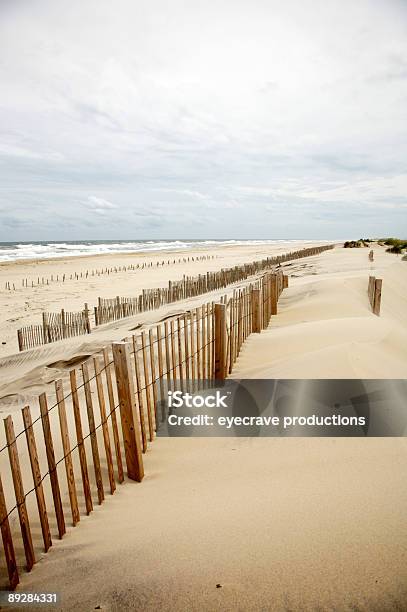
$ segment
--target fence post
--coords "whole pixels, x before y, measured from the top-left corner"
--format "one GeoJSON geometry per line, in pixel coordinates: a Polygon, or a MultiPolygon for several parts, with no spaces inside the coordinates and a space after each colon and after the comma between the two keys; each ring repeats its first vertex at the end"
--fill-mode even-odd
{"type": "Polygon", "coordinates": [[[226,344],[226,305],[217,303],[215,305],[215,379],[220,380],[225,380],[225,366],[226,344]]]}
{"type": "Polygon", "coordinates": [[[20,329],[18,330],[17,331],[17,335],[19,351],[23,351],[23,339],[22,330],[20,329]]]}
{"type": "Polygon", "coordinates": [[[127,472],[129,478],[141,482],[144,476],[144,472],[140,434],[140,426],[135,407],[135,401],[134,388],[130,365],[130,343],[126,342],[117,342],[112,344],[113,351],[113,355],[120,408],[127,472]]]}
{"type": "Polygon", "coordinates": [[[263,318],[262,323],[263,329],[267,328],[268,323],[269,319],[268,313],[269,309],[268,290],[269,285],[268,284],[268,273],[267,273],[263,276],[262,289],[262,296],[263,314],[263,318]]]}
{"type": "Polygon", "coordinates": [[[51,486],[58,529],[59,538],[61,539],[66,532],[65,520],[64,517],[62,504],[56,463],[49,417],[49,413],[46,394],[42,393],[39,398],[41,416],[45,446],[46,448],[47,460],[50,477],[51,486]]]}
{"type": "Polygon", "coordinates": [[[380,315],[381,299],[382,283],[382,279],[375,279],[374,288],[373,309],[373,313],[378,316],[380,315]]]}
{"type": "Polygon", "coordinates": [[[63,309],[61,309],[61,316],[62,330],[62,334],[63,338],[66,338],[66,325],[65,310],[63,309]]]}
{"type": "Polygon", "coordinates": [[[277,291],[277,275],[273,274],[270,278],[270,304],[271,310],[270,314],[272,315],[276,315],[277,313],[277,302],[278,298],[277,291]]]}
{"type": "Polygon", "coordinates": [[[283,275],[283,289],[286,288],[288,288],[288,275],[283,275]]]}
{"type": "Polygon", "coordinates": [[[32,475],[34,484],[40,521],[44,544],[45,551],[46,553],[52,544],[43,488],[42,484],[42,480],[35,438],[30,410],[31,409],[27,406],[22,409],[23,419],[25,430],[27,445],[29,453],[32,475]]]}
{"type": "Polygon", "coordinates": [[[369,276],[368,285],[368,295],[369,301],[372,307],[373,307],[372,290],[373,278],[374,278],[373,276],[369,276]]]}
{"type": "Polygon", "coordinates": [[[1,532],[5,557],[7,566],[10,586],[13,591],[19,582],[19,578],[15,555],[14,547],[9,523],[1,476],[0,477],[0,516],[1,532]]]}
{"type": "Polygon", "coordinates": [[[44,312],[42,314],[42,318],[43,336],[44,344],[48,343],[48,331],[47,318],[47,314],[48,313],[44,312]]]}
{"type": "Polygon", "coordinates": [[[26,560],[27,572],[31,570],[36,561],[32,539],[31,530],[26,505],[26,498],[24,491],[20,467],[20,463],[18,454],[12,417],[9,415],[4,421],[5,430],[13,482],[19,517],[21,532],[26,560]]]}
{"type": "Polygon", "coordinates": [[[261,333],[261,308],[260,289],[252,289],[251,295],[252,301],[253,322],[252,329],[253,333],[261,333]]]}
{"type": "Polygon", "coordinates": [[[85,303],[84,308],[84,314],[86,330],[89,335],[91,332],[90,322],[89,315],[89,310],[88,305],[89,304],[85,303]]]}

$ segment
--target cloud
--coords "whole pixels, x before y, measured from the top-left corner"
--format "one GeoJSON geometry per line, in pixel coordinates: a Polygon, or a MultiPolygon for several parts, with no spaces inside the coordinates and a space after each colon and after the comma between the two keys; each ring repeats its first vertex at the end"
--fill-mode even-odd
{"type": "Polygon", "coordinates": [[[106,210],[115,209],[119,207],[115,204],[105,199],[99,197],[93,196],[88,196],[88,197],[87,201],[83,203],[92,209],[104,209],[106,210]]]}
{"type": "Polygon", "coordinates": [[[104,216],[109,212],[119,207],[117,205],[103,198],[95,196],[88,196],[88,198],[84,201],[82,203],[85,208],[89,209],[93,212],[102,216],[104,216]]]}
{"type": "Polygon", "coordinates": [[[160,188],[159,191],[188,197],[189,198],[201,200],[207,200],[210,196],[201,192],[189,189],[178,189],[160,188]]]}
{"type": "Polygon", "coordinates": [[[69,13],[62,13],[52,0],[0,3],[0,77],[2,85],[0,145],[0,239],[65,239],[109,237],[172,237],[256,236],[281,237],[325,237],[327,214],[336,219],[338,235],[375,232],[379,226],[394,234],[406,232],[405,193],[407,71],[406,4],[395,0],[350,2],[314,0],[271,0],[204,2],[123,0],[120,13],[108,0],[71,1],[69,13]],[[9,210],[19,222],[10,225],[9,210]]]}

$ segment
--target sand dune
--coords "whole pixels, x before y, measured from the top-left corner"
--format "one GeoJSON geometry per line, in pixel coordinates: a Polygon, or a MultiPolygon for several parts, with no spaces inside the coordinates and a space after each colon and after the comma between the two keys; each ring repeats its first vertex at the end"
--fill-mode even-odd
{"type": "MultiPolygon", "coordinates": [[[[128,253],[61,258],[50,260],[24,261],[0,263],[0,357],[12,354],[18,350],[16,330],[20,327],[40,323],[42,311],[58,312],[62,307],[67,311],[81,311],[87,301],[91,309],[97,302],[97,297],[110,298],[117,296],[137,296],[143,288],[166,286],[169,280],[180,280],[184,275],[196,275],[240,264],[310,246],[310,241],[289,241],[265,245],[235,246],[209,247],[189,250],[150,252],[146,253],[128,253]],[[134,265],[141,266],[150,262],[154,263],[152,267],[85,278],[86,271],[134,265]],[[49,285],[37,285],[37,279],[56,277],[66,274],[65,282],[54,282],[49,285]],[[176,259],[176,263],[157,267],[157,263],[176,259]],[[34,282],[34,286],[22,287],[23,278],[34,282]],[[5,290],[6,283],[15,284],[16,291],[5,290]],[[214,259],[196,261],[197,256],[201,258],[206,255],[214,259]],[[178,263],[178,259],[190,257],[190,261],[178,263]],[[82,278],[75,279],[74,274],[83,274],[82,278]]],[[[316,245],[324,242],[315,241],[316,245]]]]}
{"type": "MultiPolygon", "coordinates": [[[[327,610],[383,612],[407,609],[407,547],[405,509],[407,504],[407,444],[405,439],[315,438],[158,439],[154,442],[145,459],[146,476],[142,484],[127,481],[75,529],[69,528],[67,538],[54,542],[52,551],[24,575],[19,590],[59,592],[61,599],[56,609],[65,610],[230,610],[314,611],[327,610]]],[[[335,378],[405,378],[407,367],[407,264],[376,246],[374,264],[368,262],[367,249],[347,250],[339,248],[316,257],[287,264],[284,269],[290,274],[290,286],[282,293],[278,315],[273,317],[269,329],[246,340],[232,376],[236,377],[335,378]],[[367,295],[368,274],[383,278],[382,315],[372,315],[367,295]]],[[[202,302],[202,297],[103,327],[94,334],[3,358],[1,363],[0,406],[4,413],[15,412],[58,378],[67,376],[70,365],[108,343],[129,334],[131,329],[202,302]]]]}
{"type": "MultiPolygon", "coordinates": [[[[130,335],[135,328],[151,325],[167,317],[201,305],[205,301],[219,300],[222,295],[229,294],[242,285],[238,283],[231,287],[186,300],[167,305],[157,310],[147,312],[102,326],[93,330],[91,334],[53,343],[16,354],[16,328],[27,322],[13,323],[13,329],[0,320],[0,332],[5,338],[12,333],[13,352],[8,346],[2,347],[4,356],[0,358],[0,411],[7,413],[15,411],[25,403],[36,401],[39,385],[48,388],[55,379],[67,377],[67,367],[60,365],[96,352],[106,345],[130,335]]],[[[182,278],[183,274],[196,274],[255,260],[285,252],[291,248],[309,246],[309,243],[301,242],[269,246],[263,251],[260,246],[211,248],[206,251],[192,252],[191,257],[200,254],[216,254],[216,259],[177,265],[162,268],[115,274],[110,277],[103,277],[89,283],[84,279],[70,281],[65,284],[34,288],[34,292],[39,294],[42,300],[35,314],[31,313],[27,321],[38,323],[41,316],[41,309],[46,308],[55,311],[62,307],[66,309],[81,309],[86,300],[90,305],[97,302],[97,296],[111,297],[117,294],[128,296],[138,295],[142,288],[166,285],[169,279],[182,278]]],[[[98,256],[40,263],[45,266],[67,265],[69,270],[84,266],[101,266],[98,256]]],[[[315,271],[316,257],[288,264],[287,270],[302,274],[315,271]]],[[[18,312],[22,301],[26,299],[23,288],[0,298],[7,301],[9,311],[18,312]]],[[[99,258],[107,265],[122,265],[136,256],[142,262],[143,256],[113,255],[108,262],[105,255],[99,258]]],[[[25,273],[36,264],[29,262],[14,264],[17,268],[22,267],[25,273]]],[[[0,278],[3,269],[12,270],[12,264],[0,266],[0,278]]],[[[4,312],[0,307],[1,317],[7,316],[4,312]]],[[[151,254],[147,254],[146,261],[152,258],[151,254]]],[[[160,253],[157,260],[166,256],[160,253]]],[[[28,296],[33,291],[27,287],[28,296]]],[[[46,268],[49,273],[52,268],[46,268]]]]}
{"type": "Polygon", "coordinates": [[[290,285],[280,298],[278,315],[273,317],[269,329],[259,335],[251,335],[244,346],[232,376],[238,378],[404,378],[407,372],[407,262],[386,253],[381,247],[376,247],[374,264],[369,262],[365,250],[354,250],[336,249],[319,257],[317,266],[319,274],[290,278],[290,285]],[[369,273],[383,279],[382,305],[380,318],[372,314],[367,295],[367,282],[369,273]]]}
{"type": "Polygon", "coordinates": [[[146,459],[147,475],[142,485],[127,484],[63,541],[56,544],[51,558],[39,563],[24,581],[26,590],[55,590],[61,594],[60,610],[100,610],[187,611],[303,611],[327,610],[379,612],[404,611],[407,598],[407,539],[405,526],[407,445],[405,439],[241,439],[159,439],[146,459]]]}

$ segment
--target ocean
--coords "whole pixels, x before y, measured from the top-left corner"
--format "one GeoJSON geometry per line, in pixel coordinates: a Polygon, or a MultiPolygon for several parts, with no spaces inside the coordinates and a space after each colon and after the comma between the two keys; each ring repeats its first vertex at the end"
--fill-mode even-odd
{"type": "MultiPolygon", "coordinates": [[[[202,247],[236,245],[287,244],[288,248],[290,244],[298,242],[298,240],[240,240],[236,239],[214,240],[209,239],[205,240],[165,240],[101,241],[67,241],[63,242],[53,241],[11,242],[0,242],[0,262],[36,259],[48,259],[60,257],[90,255],[108,253],[126,253],[149,252],[180,250],[189,250],[202,247]]],[[[316,242],[311,240],[304,240],[303,242],[316,242]]]]}

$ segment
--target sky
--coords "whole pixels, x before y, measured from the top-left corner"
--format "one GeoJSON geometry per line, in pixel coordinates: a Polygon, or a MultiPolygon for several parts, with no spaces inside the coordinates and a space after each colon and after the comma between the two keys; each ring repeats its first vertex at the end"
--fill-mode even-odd
{"type": "Polygon", "coordinates": [[[0,0],[0,241],[175,238],[313,238],[334,239],[392,235],[407,238],[407,3],[403,0],[160,0],[71,0],[67,3],[39,0],[0,0]]]}

